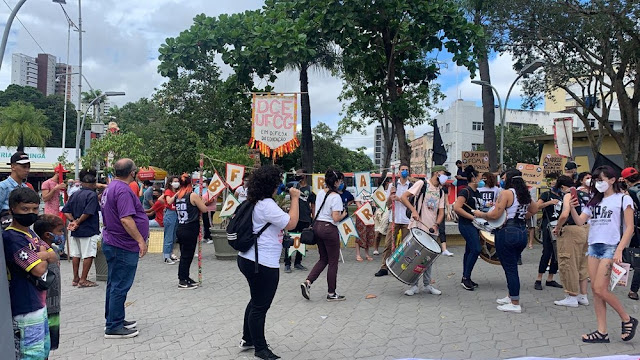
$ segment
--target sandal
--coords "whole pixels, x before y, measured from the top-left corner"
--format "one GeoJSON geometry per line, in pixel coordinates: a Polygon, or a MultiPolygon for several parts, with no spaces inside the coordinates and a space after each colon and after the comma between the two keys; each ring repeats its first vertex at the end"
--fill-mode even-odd
{"type": "Polygon", "coordinates": [[[373,261],[373,258],[370,256],[368,256],[366,257],[367,261],[373,261]]]}
{"type": "Polygon", "coordinates": [[[363,258],[359,256],[357,256],[356,259],[358,262],[362,262],[363,260],[363,258]]]}
{"type": "Polygon", "coordinates": [[[94,282],[90,281],[87,280],[87,281],[83,283],[79,283],[78,286],[79,288],[83,288],[96,287],[98,286],[98,284],[94,282]]]}
{"type": "Polygon", "coordinates": [[[602,334],[597,330],[593,332],[582,336],[582,341],[586,343],[609,343],[610,341],[608,337],[608,334],[602,334]]]}
{"type": "Polygon", "coordinates": [[[76,287],[80,284],[79,283],[78,281],[72,281],[72,286],[76,287]]]}
{"type": "Polygon", "coordinates": [[[622,322],[622,340],[624,341],[628,341],[632,340],[635,335],[637,327],[638,327],[638,320],[632,317],[629,318],[631,319],[627,322],[622,322]],[[625,338],[624,335],[628,335],[625,338]]]}

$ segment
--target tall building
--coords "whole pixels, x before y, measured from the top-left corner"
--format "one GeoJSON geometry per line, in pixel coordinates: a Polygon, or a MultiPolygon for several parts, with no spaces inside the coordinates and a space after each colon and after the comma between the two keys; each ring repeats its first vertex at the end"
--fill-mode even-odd
{"type": "MultiPolygon", "coordinates": [[[[447,161],[444,165],[451,171],[455,169],[455,161],[461,158],[461,152],[478,150],[484,142],[484,133],[483,110],[481,106],[477,106],[475,101],[456,100],[447,110],[436,116],[436,123],[439,128],[448,157],[447,161]]],[[[505,117],[505,124],[510,127],[523,127],[529,125],[538,125],[548,134],[553,134],[553,120],[557,118],[565,118],[570,117],[574,119],[574,132],[583,131],[584,126],[574,113],[536,111],[507,109],[505,117]]],[[[496,126],[500,124],[500,115],[497,108],[495,114],[495,122],[496,126]]],[[[498,148],[500,145],[499,134],[497,134],[498,148]]]]}
{"type": "Polygon", "coordinates": [[[38,54],[36,61],[38,68],[38,84],[37,88],[46,96],[51,95],[55,93],[56,67],[56,57],[52,55],[48,54],[38,54]]]}
{"type": "Polygon", "coordinates": [[[415,139],[410,142],[411,152],[410,164],[411,172],[415,174],[427,174],[431,166],[431,162],[433,145],[433,132],[429,132],[415,139]]]}
{"type": "Polygon", "coordinates": [[[24,86],[30,86],[36,88],[38,87],[38,65],[35,58],[19,53],[14,53],[12,56],[12,64],[11,83],[14,84],[24,86]]]}
{"type": "Polygon", "coordinates": [[[66,85],[67,96],[67,100],[77,106],[79,98],[78,91],[78,87],[80,78],[78,74],[74,74],[75,67],[69,65],[67,70],[67,64],[61,63],[57,63],[55,72],[56,76],[55,83],[55,93],[64,96],[65,94],[65,87],[66,85]],[[63,74],[68,74],[66,73],[72,74],[68,76],[63,74]]]}
{"type": "MultiPolygon", "coordinates": [[[[386,152],[384,144],[384,139],[382,126],[376,126],[375,130],[374,141],[374,165],[380,169],[383,165],[384,160],[386,152]]],[[[393,145],[391,157],[391,162],[398,160],[398,147],[397,140],[394,134],[389,133],[393,138],[393,145]]]]}

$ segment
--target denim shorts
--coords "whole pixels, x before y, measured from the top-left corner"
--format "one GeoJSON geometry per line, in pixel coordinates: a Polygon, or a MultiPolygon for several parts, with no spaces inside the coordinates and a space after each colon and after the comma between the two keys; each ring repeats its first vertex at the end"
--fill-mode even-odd
{"type": "Polygon", "coordinates": [[[595,243],[588,246],[588,250],[586,255],[594,258],[601,259],[613,259],[614,253],[617,248],[617,245],[613,245],[601,243],[595,243]]]}

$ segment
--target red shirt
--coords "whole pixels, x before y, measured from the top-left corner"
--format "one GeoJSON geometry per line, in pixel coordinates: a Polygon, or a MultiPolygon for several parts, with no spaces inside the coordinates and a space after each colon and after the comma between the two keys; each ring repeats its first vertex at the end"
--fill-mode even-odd
{"type": "Polygon", "coordinates": [[[175,202],[172,204],[168,204],[168,198],[173,197],[175,194],[175,192],[170,189],[166,189],[164,193],[165,207],[167,209],[175,211],[176,210],[175,203],[175,202]]]}
{"type": "Polygon", "coordinates": [[[129,183],[129,186],[134,193],[137,198],[139,195],[139,191],[140,191],[138,183],[135,181],[131,181],[133,182],[129,183]]]}
{"type": "Polygon", "coordinates": [[[165,205],[162,201],[157,200],[151,208],[155,213],[155,219],[157,223],[158,223],[160,227],[164,227],[163,222],[163,213],[165,209],[165,205]]]}

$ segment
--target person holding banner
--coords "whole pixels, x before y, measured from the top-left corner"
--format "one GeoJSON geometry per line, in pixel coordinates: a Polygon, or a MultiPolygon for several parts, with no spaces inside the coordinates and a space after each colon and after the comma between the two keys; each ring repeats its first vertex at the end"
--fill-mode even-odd
{"type": "Polygon", "coordinates": [[[479,256],[481,251],[481,244],[478,230],[473,224],[474,216],[472,211],[482,209],[481,193],[478,190],[480,180],[480,173],[471,166],[467,166],[465,170],[468,186],[459,193],[454,206],[454,210],[459,216],[458,226],[460,233],[464,238],[466,243],[463,261],[463,272],[461,285],[465,290],[472,291],[479,285],[471,280],[471,274],[479,256]]]}
{"type": "Polygon", "coordinates": [[[598,325],[596,330],[582,336],[582,341],[588,343],[609,343],[606,318],[607,305],[611,306],[618,314],[622,321],[622,341],[630,341],[635,335],[638,324],[638,320],[629,315],[620,301],[610,290],[611,270],[614,262],[618,264],[622,262],[623,249],[628,246],[634,233],[634,208],[632,198],[621,191],[617,172],[609,166],[599,166],[593,173],[592,187],[594,195],[580,215],[576,209],[580,202],[576,197],[571,200],[571,215],[578,226],[588,223],[590,227],[588,237],[588,268],[594,300],[594,308],[598,325]]]}
{"type": "Polygon", "coordinates": [[[527,237],[526,220],[538,211],[537,204],[533,202],[529,191],[520,171],[515,169],[510,169],[503,176],[505,190],[501,192],[500,196],[493,210],[486,213],[478,210],[473,212],[475,217],[493,220],[497,219],[507,212],[507,223],[495,233],[495,248],[506,276],[508,291],[508,296],[497,300],[499,311],[521,313],[520,298],[520,283],[518,271],[518,262],[524,249],[527,245],[527,237]]]}
{"type": "MultiPolygon", "coordinates": [[[[439,225],[445,221],[445,196],[442,188],[446,183],[451,174],[446,171],[446,167],[442,165],[437,165],[432,168],[431,178],[425,181],[421,180],[418,181],[402,195],[401,200],[405,207],[411,211],[411,221],[408,226],[409,229],[417,227],[434,235],[432,236],[437,238],[439,231],[439,225]],[[414,196],[417,200],[417,209],[409,200],[409,196],[414,196]],[[426,187],[424,193],[421,192],[423,186],[426,187]]],[[[422,274],[424,291],[436,295],[443,293],[431,284],[432,264],[422,274]]],[[[414,284],[412,287],[404,292],[405,295],[411,296],[420,292],[421,290],[418,284],[414,284]]]]}
{"type": "Polygon", "coordinates": [[[325,175],[325,188],[318,193],[316,197],[316,219],[313,228],[314,237],[317,241],[318,250],[320,257],[318,261],[314,266],[307,278],[301,285],[302,295],[305,299],[310,300],[310,287],[324,269],[328,266],[327,277],[328,288],[327,301],[341,301],[345,300],[345,296],[336,293],[337,277],[340,249],[340,235],[337,227],[338,223],[347,216],[347,212],[344,208],[342,200],[337,191],[344,183],[338,172],[332,170],[328,170],[325,175]]]}

